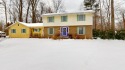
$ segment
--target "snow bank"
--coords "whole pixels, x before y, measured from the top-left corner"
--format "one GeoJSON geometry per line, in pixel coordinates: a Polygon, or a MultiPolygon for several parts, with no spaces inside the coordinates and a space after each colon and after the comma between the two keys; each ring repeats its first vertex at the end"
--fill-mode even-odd
{"type": "Polygon", "coordinates": [[[40,39],[8,39],[1,42],[0,43],[0,70],[125,70],[125,41],[111,40],[69,40],[58,40],[40,39]]]}

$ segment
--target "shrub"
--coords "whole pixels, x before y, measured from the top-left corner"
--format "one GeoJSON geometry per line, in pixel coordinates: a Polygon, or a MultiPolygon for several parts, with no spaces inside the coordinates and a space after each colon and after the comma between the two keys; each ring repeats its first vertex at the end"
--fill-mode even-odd
{"type": "Polygon", "coordinates": [[[116,39],[121,40],[125,40],[125,30],[120,30],[119,32],[118,30],[115,36],[116,39]]]}
{"type": "Polygon", "coordinates": [[[72,34],[68,34],[69,38],[72,39],[73,37],[73,35],[72,34]]]}
{"type": "Polygon", "coordinates": [[[93,37],[99,37],[100,30],[97,30],[93,29],[93,37]]]}

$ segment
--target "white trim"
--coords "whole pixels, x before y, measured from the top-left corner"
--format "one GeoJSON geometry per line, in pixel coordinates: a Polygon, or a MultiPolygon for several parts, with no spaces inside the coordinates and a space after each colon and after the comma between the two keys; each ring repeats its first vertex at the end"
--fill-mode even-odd
{"type": "Polygon", "coordinates": [[[62,31],[63,28],[66,28],[66,31],[67,33],[66,33],[67,35],[69,34],[69,27],[67,26],[60,27],[60,33],[62,36],[66,36],[66,35],[63,35],[63,31],[62,31]],[[68,32],[67,32],[68,31],[68,32]]]}
{"type": "Polygon", "coordinates": [[[93,23],[88,23],[80,21],[77,22],[79,23],[69,23],[71,22],[67,23],[69,22],[65,23],[44,23],[44,27],[46,27],[49,26],[47,27],[52,26],[78,26],[89,25],[93,25],[93,23]]]}

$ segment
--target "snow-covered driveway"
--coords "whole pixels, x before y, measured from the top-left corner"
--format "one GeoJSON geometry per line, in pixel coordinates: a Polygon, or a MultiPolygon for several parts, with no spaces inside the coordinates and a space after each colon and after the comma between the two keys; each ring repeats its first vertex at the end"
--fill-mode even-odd
{"type": "Polygon", "coordinates": [[[0,70],[125,70],[125,41],[111,40],[62,40],[36,39],[7,39],[1,42],[0,43],[0,70]]]}

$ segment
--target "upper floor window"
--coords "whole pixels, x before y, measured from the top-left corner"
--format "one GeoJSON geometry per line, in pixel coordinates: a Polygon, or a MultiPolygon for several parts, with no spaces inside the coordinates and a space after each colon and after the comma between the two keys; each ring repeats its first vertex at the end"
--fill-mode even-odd
{"type": "Polygon", "coordinates": [[[67,22],[67,16],[61,16],[61,22],[67,22]]]}
{"type": "Polygon", "coordinates": [[[48,22],[54,22],[54,17],[48,17],[48,22]]]}
{"type": "Polygon", "coordinates": [[[11,29],[11,33],[16,33],[16,29],[11,29]]]}
{"type": "Polygon", "coordinates": [[[85,15],[77,15],[77,20],[80,21],[85,21],[85,17],[86,19],[85,15]]]}

